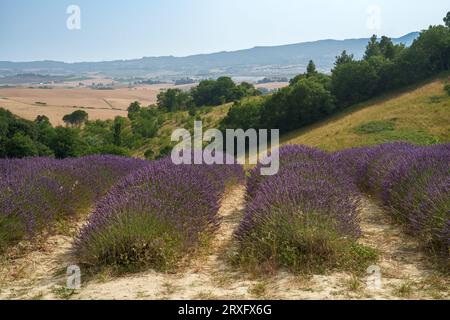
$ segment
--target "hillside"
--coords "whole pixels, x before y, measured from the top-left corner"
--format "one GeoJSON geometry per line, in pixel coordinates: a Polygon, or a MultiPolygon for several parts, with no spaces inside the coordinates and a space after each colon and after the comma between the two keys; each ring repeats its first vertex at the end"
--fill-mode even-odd
{"type": "MultiPolygon", "coordinates": [[[[393,92],[351,107],[337,114],[315,124],[292,132],[281,137],[281,144],[303,144],[317,147],[330,151],[365,145],[372,145],[390,141],[408,141],[422,145],[450,142],[450,98],[443,89],[444,83],[449,75],[445,74],[417,85],[393,92]]],[[[143,157],[145,152],[150,148],[156,153],[166,146],[171,145],[170,136],[173,131],[178,128],[192,129],[195,117],[190,116],[185,110],[166,114],[164,122],[154,138],[149,139],[147,143],[134,152],[135,156],[143,157]]],[[[203,107],[198,112],[196,118],[202,120],[205,129],[219,127],[221,121],[229,111],[231,103],[216,107],[203,107]]]]}
{"type": "MultiPolygon", "coordinates": [[[[93,62],[68,63],[52,61],[14,62],[0,61],[0,75],[10,76],[15,74],[31,72],[36,73],[65,74],[63,75],[98,73],[111,77],[129,77],[144,76],[159,77],[163,79],[177,79],[184,76],[199,77],[217,77],[223,75],[238,77],[294,76],[305,71],[309,60],[313,59],[316,63],[318,70],[325,72],[330,71],[337,56],[344,50],[355,55],[355,58],[361,58],[369,39],[363,38],[359,39],[333,40],[330,39],[278,46],[257,47],[235,51],[227,51],[208,54],[202,54],[183,57],[166,56],[162,57],[145,57],[141,59],[93,62]]],[[[398,38],[392,39],[394,44],[402,43],[409,46],[418,35],[417,31],[398,38]]]]}
{"type": "Polygon", "coordinates": [[[302,144],[319,147],[329,151],[339,150],[351,147],[376,144],[389,141],[402,140],[420,144],[444,143],[450,141],[450,98],[442,88],[449,74],[445,74],[431,80],[388,94],[354,106],[323,121],[290,133],[282,138],[281,144],[302,144]]]}

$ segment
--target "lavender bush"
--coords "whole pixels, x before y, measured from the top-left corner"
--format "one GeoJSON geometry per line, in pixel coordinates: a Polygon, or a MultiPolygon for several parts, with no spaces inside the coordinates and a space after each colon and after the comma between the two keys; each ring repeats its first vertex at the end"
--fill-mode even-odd
{"type": "Polygon", "coordinates": [[[448,258],[449,254],[450,225],[450,144],[426,147],[422,147],[404,143],[390,143],[374,147],[353,149],[342,151],[333,156],[343,162],[348,173],[353,176],[360,186],[378,197],[398,221],[402,222],[406,227],[408,232],[419,238],[424,247],[432,250],[433,252],[448,258]]]}
{"type": "Polygon", "coordinates": [[[247,185],[250,191],[245,210],[245,216],[235,234],[238,246],[234,260],[245,266],[275,268],[284,266],[296,271],[323,271],[329,268],[341,267],[352,268],[360,268],[375,257],[374,251],[357,244],[356,240],[360,234],[358,211],[360,197],[355,183],[330,156],[319,150],[302,146],[288,146],[280,149],[280,158],[281,166],[278,175],[270,177],[258,177],[256,169],[252,172],[247,185]]]}
{"type": "MultiPolygon", "coordinates": [[[[319,149],[306,146],[302,145],[287,145],[279,149],[279,153],[280,169],[287,165],[291,163],[304,163],[317,162],[323,161],[328,158],[327,154],[319,149]]],[[[249,172],[249,176],[247,180],[247,197],[252,198],[256,191],[259,185],[270,176],[266,176],[260,175],[260,170],[263,164],[259,163],[249,172]]]]}
{"type": "Polygon", "coordinates": [[[110,156],[91,156],[82,158],[62,160],[58,160],[47,158],[17,159],[0,160],[0,251],[4,250],[7,246],[26,237],[31,238],[39,231],[56,219],[85,211],[121,177],[147,164],[146,161],[135,159],[110,156]]]}
{"type": "Polygon", "coordinates": [[[125,178],[110,191],[97,205],[95,211],[78,236],[74,250],[81,263],[97,267],[108,265],[116,267],[118,271],[132,271],[150,267],[160,270],[172,269],[185,256],[200,246],[218,227],[220,220],[218,216],[219,203],[224,192],[228,180],[243,180],[244,175],[241,166],[217,165],[175,165],[168,159],[155,162],[125,178]]]}

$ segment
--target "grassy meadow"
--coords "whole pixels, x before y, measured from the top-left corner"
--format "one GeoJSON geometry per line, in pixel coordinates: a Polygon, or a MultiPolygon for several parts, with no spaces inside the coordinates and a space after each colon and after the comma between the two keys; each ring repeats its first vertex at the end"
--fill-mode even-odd
{"type": "Polygon", "coordinates": [[[282,137],[282,144],[303,144],[318,147],[328,151],[334,151],[352,147],[377,144],[392,141],[406,141],[422,145],[428,145],[438,143],[444,143],[450,141],[450,97],[444,90],[444,85],[448,79],[448,74],[443,74],[435,79],[381,96],[375,99],[356,105],[313,125],[290,133],[282,137]]]}

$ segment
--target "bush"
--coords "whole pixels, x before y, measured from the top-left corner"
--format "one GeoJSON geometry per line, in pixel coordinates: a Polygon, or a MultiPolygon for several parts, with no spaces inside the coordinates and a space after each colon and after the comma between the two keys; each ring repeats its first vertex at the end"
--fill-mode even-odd
{"type": "Polygon", "coordinates": [[[329,269],[340,268],[362,271],[377,256],[372,250],[357,244],[356,240],[360,234],[358,214],[359,198],[356,186],[333,161],[331,157],[315,149],[299,146],[289,146],[280,150],[281,169],[277,175],[261,179],[255,176],[256,172],[252,172],[248,184],[249,191],[244,218],[235,234],[237,241],[237,250],[232,260],[247,268],[262,270],[286,267],[295,272],[322,272],[329,269]],[[361,252],[369,253],[365,257],[361,252]]]}
{"type": "Polygon", "coordinates": [[[252,128],[256,129],[260,127],[261,119],[260,120],[261,111],[263,100],[257,99],[250,99],[242,101],[235,102],[224,119],[222,120],[221,125],[222,130],[229,128],[237,128],[245,130],[252,128]]]}
{"type": "Polygon", "coordinates": [[[373,96],[377,88],[379,79],[376,71],[373,66],[366,61],[352,61],[347,63],[336,66],[332,73],[332,93],[336,98],[340,106],[348,106],[352,104],[360,102],[373,96]]]}
{"type": "Polygon", "coordinates": [[[175,268],[184,256],[192,253],[204,243],[217,228],[220,220],[217,214],[221,197],[225,189],[226,183],[230,178],[242,179],[243,173],[241,166],[215,166],[201,165],[197,166],[183,165],[177,166],[172,164],[169,158],[154,163],[126,178],[109,192],[107,196],[98,203],[95,210],[88,223],[82,230],[76,241],[75,252],[81,263],[91,266],[100,267],[107,265],[116,267],[118,271],[134,271],[149,267],[165,271],[175,268]]]}
{"type": "Polygon", "coordinates": [[[361,134],[366,134],[377,133],[385,131],[393,131],[395,128],[395,122],[393,121],[372,121],[367,123],[366,123],[359,126],[355,128],[355,132],[361,134]]]}
{"type": "Polygon", "coordinates": [[[146,161],[129,158],[122,158],[110,156],[92,156],[83,158],[63,160],[58,160],[47,158],[38,158],[15,160],[0,160],[0,252],[8,246],[26,237],[31,238],[44,229],[50,229],[55,220],[68,217],[88,210],[95,200],[102,196],[119,178],[145,165],[146,161]]]}
{"type": "Polygon", "coordinates": [[[282,89],[265,100],[261,107],[260,122],[260,127],[265,128],[279,128],[281,132],[286,132],[314,122],[325,117],[327,115],[331,114],[335,107],[334,103],[334,99],[327,87],[326,83],[328,82],[329,77],[324,75],[307,77],[303,76],[289,86],[282,89]]]}
{"type": "Polygon", "coordinates": [[[450,232],[449,226],[450,216],[450,191],[448,184],[450,177],[450,145],[440,145],[428,147],[420,147],[405,143],[390,143],[378,146],[352,149],[340,152],[334,155],[335,161],[341,161],[346,164],[346,171],[352,176],[359,185],[380,198],[384,204],[398,221],[405,225],[409,233],[418,238],[424,248],[431,251],[434,256],[443,257],[445,261],[449,256],[450,232]]]}
{"type": "Polygon", "coordinates": [[[20,158],[37,156],[39,155],[39,151],[35,143],[29,136],[25,135],[20,132],[16,132],[13,137],[6,142],[6,153],[7,157],[14,158],[20,158]]]}
{"type": "Polygon", "coordinates": [[[445,92],[446,91],[449,96],[450,96],[450,84],[446,84],[444,87],[445,92]]]}

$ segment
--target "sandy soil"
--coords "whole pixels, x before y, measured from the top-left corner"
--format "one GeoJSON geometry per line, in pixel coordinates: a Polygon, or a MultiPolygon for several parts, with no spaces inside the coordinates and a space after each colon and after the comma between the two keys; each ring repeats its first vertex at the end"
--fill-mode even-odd
{"type": "Polygon", "coordinates": [[[184,271],[176,274],[163,274],[152,271],[116,278],[103,274],[83,284],[81,289],[74,292],[64,289],[66,267],[74,263],[70,255],[72,237],[59,235],[51,237],[43,244],[41,249],[10,261],[4,261],[0,267],[0,299],[203,299],[404,299],[408,298],[435,299],[448,298],[449,279],[435,273],[429,269],[426,258],[420,253],[416,241],[405,236],[399,228],[392,224],[384,211],[372,199],[366,198],[361,212],[363,235],[362,241],[379,249],[382,255],[379,264],[381,279],[380,287],[367,286],[368,280],[373,279],[370,275],[358,278],[350,274],[342,273],[333,273],[308,277],[292,275],[286,272],[280,272],[275,276],[264,278],[252,278],[232,268],[226,261],[224,254],[229,247],[233,232],[242,217],[245,187],[237,186],[228,192],[223,201],[220,211],[223,221],[209,252],[204,254],[192,261],[184,271]]]}

